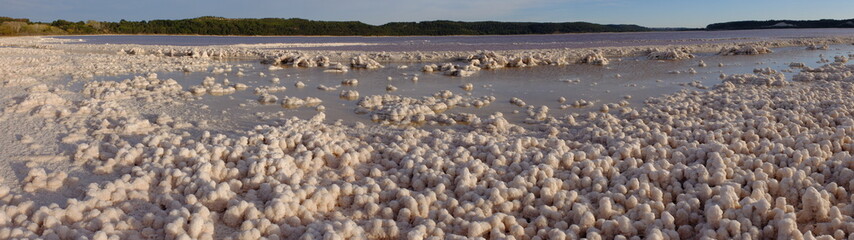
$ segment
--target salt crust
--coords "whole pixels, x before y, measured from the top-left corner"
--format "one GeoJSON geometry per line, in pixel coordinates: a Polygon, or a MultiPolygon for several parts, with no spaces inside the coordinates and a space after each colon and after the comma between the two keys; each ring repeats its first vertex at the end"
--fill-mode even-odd
{"type": "MultiPolygon", "coordinates": [[[[547,107],[526,106],[529,117],[542,127],[529,130],[509,123],[500,112],[484,118],[468,116],[471,124],[462,129],[381,129],[323,123],[323,112],[308,120],[290,119],[280,126],[261,125],[232,136],[206,133],[196,136],[180,130],[166,131],[176,121],[162,114],[152,124],[116,102],[126,96],[185,94],[147,76],[141,88],[127,81],[115,95],[93,89],[85,101],[71,102],[50,88],[34,86],[27,96],[4,109],[5,114],[29,115],[36,107],[53,106],[67,108],[67,115],[48,118],[83,118],[88,124],[87,137],[77,145],[73,161],[90,167],[95,174],[117,174],[118,178],[81,187],[81,198],[71,198],[61,205],[38,206],[25,194],[0,185],[0,238],[91,239],[165,238],[170,239],[346,238],[365,239],[425,238],[570,239],[627,239],[632,238],[671,239],[704,238],[851,239],[854,235],[854,200],[848,190],[854,187],[853,141],[851,66],[835,63],[797,73],[793,83],[774,85],[780,73],[757,68],[753,78],[724,76],[723,84],[741,84],[736,88],[719,88],[704,92],[684,90],[668,96],[648,99],[642,108],[603,104],[602,111],[553,117],[547,107]]],[[[424,99],[406,99],[389,95],[364,97],[359,106],[372,112],[402,103],[406,106],[426,106],[431,110],[477,101],[441,91],[424,99]]],[[[63,172],[32,168],[25,178],[25,192],[59,191],[70,179],[63,172]]],[[[390,119],[411,118],[404,110],[390,119]]]]}

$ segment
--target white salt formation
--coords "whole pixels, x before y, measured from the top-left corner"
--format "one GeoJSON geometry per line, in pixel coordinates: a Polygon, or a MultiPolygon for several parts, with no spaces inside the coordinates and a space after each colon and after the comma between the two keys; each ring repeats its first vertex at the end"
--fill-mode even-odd
{"type": "Polygon", "coordinates": [[[258,102],[262,104],[273,104],[278,102],[278,98],[277,96],[264,92],[266,93],[261,93],[258,99],[258,102]]]}
{"type": "Polygon", "coordinates": [[[654,49],[650,50],[650,52],[647,56],[648,59],[653,60],[679,60],[690,59],[696,57],[686,48],[681,49],[676,49],[662,50],[654,49]]]}
{"type": "Polygon", "coordinates": [[[352,90],[343,90],[339,95],[339,96],[341,99],[350,100],[355,100],[359,98],[359,94],[358,91],[352,90]]]}
{"type": "Polygon", "coordinates": [[[766,69],[755,69],[754,72],[756,74],[736,74],[725,76],[722,81],[723,87],[730,88],[737,87],[730,84],[740,85],[747,84],[751,85],[764,86],[782,86],[786,85],[786,79],[784,74],[774,70],[768,68],[766,69]]]}
{"type": "Polygon", "coordinates": [[[342,85],[349,86],[357,86],[359,82],[357,79],[346,79],[341,82],[342,85]]]}
{"type": "Polygon", "coordinates": [[[257,87],[254,89],[254,93],[255,95],[259,95],[267,93],[271,93],[282,92],[286,90],[287,88],[283,86],[260,86],[262,87],[257,87]]]}
{"type": "Polygon", "coordinates": [[[152,73],[146,77],[138,76],[131,79],[127,79],[120,82],[106,81],[92,81],[85,84],[83,94],[93,98],[104,100],[116,100],[134,98],[146,98],[148,97],[161,98],[165,96],[174,97],[189,96],[189,92],[183,91],[182,86],[176,81],[172,79],[162,80],[158,79],[157,74],[152,73]]]}
{"type": "Polygon", "coordinates": [[[425,65],[421,70],[428,73],[433,72],[441,72],[445,75],[449,76],[462,77],[466,77],[470,76],[476,72],[481,70],[481,68],[472,64],[464,66],[457,65],[452,63],[447,63],[439,65],[435,64],[425,65]]]}
{"type": "Polygon", "coordinates": [[[321,84],[319,85],[318,85],[317,89],[323,91],[334,91],[338,89],[338,86],[331,86],[333,87],[326,86],[322,84],[321,84]]]}
{"type": "Polygon", "coordinates": [[[296,67],[327,67],[330,65],[330,61],[329,57],[317,55],[315,56],[311,56],[299,54],[291,54],[293,53],[276,56],[271,56],[264,59],[261,63],[270,64],[283,66],[296,67]]]}
{"type": "Polygon", "coordinates": [[[294,108],[305,107],[303,106],[309,107],[316,106],[322,103],[322,102],[323,101],[318,98],[310,97],[302,98],[284,96],[282,99],[281,105],[286,108],[294,108]]]}
{"type": "Polygon", "coordinates": [[[515,56],[516,55],[506,56],[493,52],[480,52],[480,53],[468,56],[464,58],[472,66],[482,69],[519,68],[517,67],[530,67],[542,65],[566,65],[570,63],[565,56],[556,55],[550,56],[539,54],[515,56]]]}
{"type": "MultiPolygon", "coordinates": [[[[445,90],[423,98],[419,99],[404,97],[393,95],[375,95],[363,97],[357,104],[356,113],[369,114],[372,120],[392,124],[399,124],[422,123],[429,121],[435,121],[439,118],[446,117],[440,113],[455,107],[483,107],[488,105],[495,101],[495,97],[482,97],[478,98],[466,97],[455,95],[449,91],[445,90]]],[[[458,120],[452,122],[447,119],[440,119],[447,124],[452,124],[458,120]]]]}
{"type": "Polygon", "coordinates": [[[3,109],[3,112],[8,113],[28,113],[37,116],[58,116],[67,115],[68,111],[67,108],[71,102],[54,93],[50,92],[31,92],[24,97],[18,102],[11,105],[3,109]]]}
{"type": "Polygon", "coordinates": [[[583,64],[587,64],[603,66],[609,64],[609,60],[603,56],[601,52],[595,52],[597,53],[592,53],[586,56],[579,60],[579,63],[583,64]]]}
{"type": "Polygon", "coordinates": [[[733,55],[756,55],[763,54],[772,53],[773,51],[766,47],[753,45],[743,45],[745,46],[724,48],[719,51],[718,55],[730,56],[733,55]]]}
{"type": "Polygon", "coordinates": [[[806,48],[808,50],[828,50],[829,48],[829,46],[827,45],[811,45],[806,48]]]}
{"type": "Polygon", "coordinates": [[[396,91],[398,88],[392,85],[387,85],[386,87],[386,91],[391,92],[396,91]]]}
{"type": "Polygon", "coordinates": [[[324,72],[341,73],[345,73],[349,71],[349,67],[343,64],[339,63],[335,62],[337,63],[331,63],[324,72]]]}
{"type": "MultiPolygon", "coordinates": [[[[232,94],[239,90],[244,90],[248,88],[248,86],[244,84],[240,83],[231,84],[229,80],[225,79],[220,83],[216,82],[216,79],[212,77],[207,77],[203,80],[202,85],[191,86],[189,92],[195,95],[201,95],[208,94],[216,96],[219,96],[232,94]]],[[[176,87],[180,88],[180,84],[176,87]]],[[[170,81],[174,83],[174,80],[170,81]]]]}
{"type": "Polygon", "coordinates": [[[835,63],[834,64],[830,64],[817,68],[811,68],[807,67],[803,69],[803,71],[793,77],[793,81],[805,82],[822,81],[839,81],[854,82],[854,66],[835,63]]]}
{"type": "MultiPolygon", "coordinates": [[[[67,181],[68,176],[66,172],[59,171],[48,174],[43,168],[34,168],[29,171],[27,175],[24,179],[24,185],[23,190],[26,192],[34,192],[40,190],[51,191],[55,191],[64,185],[67,181]]],[[[76,177],[68,180],[72,182],[76,181],[76,177]]]]}
{"type": "Polygon", "coordinates": [[[373,69],[381,68],[385,67],[375,60],[369,57],[364,55],[360,55],[360,56],[353,57],[350,62],[350,66],[355,69],[373,69]]]}
{"type": "Polygon", "coordinates": [[[510,103],[519,107],[525,107],[527,104],[521,99],[514,97],[509,100],[510,103]]]}

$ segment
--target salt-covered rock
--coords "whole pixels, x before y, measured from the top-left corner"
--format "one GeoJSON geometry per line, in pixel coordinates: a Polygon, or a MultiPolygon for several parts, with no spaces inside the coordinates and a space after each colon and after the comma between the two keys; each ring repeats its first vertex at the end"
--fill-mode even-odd
{"type": "Polygon", "coordinates": [[[683,49],[677,49],[659,50],[655,49],[650,51],[650,52],[647,56],[648,59],[653,60],[681,60],[694,58],[694,55],[687,49],[681,48],[683,49]]]}
{"type": "Polygon", "coordinates": [[[730,56],[731,55],[756,55],[763,54],[772,53],[773,51],[765,47],[753,45],[742,45],[744,46],[725,48],[721,49],[718,53],[718,55],[730,56]]]}
{"type": "Polygon", "coordinates": [[[583,64],[587,64],[603,66],[609,64],[609,60],[603,56],[601,52],[595,52],[597,53],[592,53],[585,56],[579,60],[579,63],[583,64]]]}

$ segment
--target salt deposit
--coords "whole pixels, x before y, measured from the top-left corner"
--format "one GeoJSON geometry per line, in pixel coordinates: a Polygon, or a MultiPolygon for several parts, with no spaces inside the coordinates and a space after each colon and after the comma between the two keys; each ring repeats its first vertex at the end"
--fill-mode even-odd
{"type": "Polygon", "coordinates": [[[653,60],[677,60],[690,59],[695,57],[690,51],[689,49],[676,49],[664,50],[652,49],[647,56],[648,59],[653,60]]]}
{"type": "Polygon", "coordinates": [[[282,54],[284,55],[272,56],[267,57],[261,62],[265,63],[283,66],[298,67],[326,67],[330,66],[330,59],[325,56],[315,55],[317,56],[311,56],[299,54],[282,54]]]}
{"type": "Polygon", "coordinates": [[[745,46],[736,47],[724,48],[719,51],[717,55],[723,55],[727,56],[732,55],[756,55],[763,54],[772,53],[773,51],[766,47],[761,46],[749,45],[743,45],[745,46]]]}
{"type": "Polygon", "coordinates": [[[357,91],[353,90],[343,90],[339,95],[339,96],[341,99],[352,100],[350,101],[355,100],[359,98],[359,94],[357,91]]]}
{"type": "Polygon", "coordinates": [[[265,93],[260,94],[259,99],[258,97],[258,102],[262,104],[273,104],[278,102],[278,97],[276,96],[265,92],[265,93]]]}
{"type": "Polygon", "coordinates": [[[350,62],[351,62],[350,66],[354,68],[371,69],[381,68],[385,67],[375,60],[369,57],[364,55],[360,55],[360,56],[353,57],[350,62]]]}
{"type": "MultiPolygon", "coordinates": [[[[326,86],[322,84],[321,84],[319,85],[318,85],[317,89],[323,91],[334,91],[338,89],[338,86],[331,86],[333,87],[326,86]]],[[[300,87],[298,86],[297,86],[298,88],[300,87]]]]}
{"type": "Polygon", "coordinates": [[[829,48],[829,46],[827,45],[811,45],[806,48],[808,50],[828,50],[829,48]]]}
{"type": "MultiPolygon", "coordinates": [[[[244,129],[218,129],[210,127],[219,116],[207,115],[191,124],[173,115],[195,107],[179,105],[200,99],[189,92],[247,88],[247,84],[211,78],[195,86],[151,74],[120,81],[87,81],[79,92],[69,92],[43,68],[83,77],[103,61],[115,72],[182,71],[184,64],[207,68],[231,69],[211,57],[221,51],[201,48],[176,61],[176,51],[153,51],[150,47],[118,46],[124,49],[140,48],[120,55],[113,49],[104,56],[63,53],[54,49],[0,49],[0,53],[35,53],[21,61],[0,61],[3,79],[1,128],[29,132],[16,141],[4,141],[13,134],[3,135],[0,154],[6,175],[0,187],[0,239],[415,239],[813,239],[854,239],[854,207],[849,189],[854,188],[852,100],[854,66],[838,62],[815,68],[805,66],[789,83],[781,72],[768,68],[756,68],[752,74],[725,74],[719,87],[708,90],[689,89],[645,100],[645,105],[633,106],[622,100],[615,102],[577,99],[572,105],[590,107],[590,111],[568,112],[535,103],[533,95],[510,99],[523,123],[516,124],[502,113],[474,114],[465,111],[493,104],[495,96],[470,97],[444,90],[419,98],[388,94],[363,96],[350,105],[382,125],[325,121],[333,105],[312,97],[280,97],[282,107],[315,107],[316,116],[304,119],[284,117],[274,124],[259,123],[244,129]],[[84,62],[80,69],[48,55],[55,53],[84,62]],[[143,114],[148,105],[162,105],[173,113],[143,114]],[[42,150],[18,149],[24,144],[46,144],[42,150]],[[18,127],[33,122],[46,123],[36,128],[18,127]],[[46,59],[54,67],[32,59],[46,59]]],[[[333,54],[294,55],[285,63],[302,65],[331,63],[333,54]]],[[[369,66],[384,54],[363,53],[355,66],[369,66]]],[[[278,91],[278,86],[254,86],[261,99],[278,91]]],[[[460,67],[500,66],[475,58],[460,67]]],[[[355,86],[348,86],[339,95],[359,95],[355,86]]],[[[309,94],[330,94],[296,89],[309,94]]]]}
{"type": "Polygon", "coordinates": [[[386,91],[391,92],[396,91],[398,88],[392,85],[387,85],[386,87],[386,91]]]}
{"type": "Polygon", "coordinates": [[[609,64],[609,60],[602,55],[602,53],[596,52],[597,53],[592,53],[588,55],[587,55],[580,60],[579,59],[579,63],[584,64],[598,65],[602,66],[607,65],[609,64]]]}
{"type": "Polygon", "coordinates": [[[341,82],[342,85],[349,86],[357,86],[359,82],[357,79],[346,79],[341,82]]]}
{"type": "Polygon", "coordinates": [[[287,88],[283,86],[263,86],[261,87],[256,87],[254,90],[254,94],[259,95],[266,93],[271,93],[282,92],[286,90],[287,88]]]}
{"type": "Polygon", "coordinates": [[[458,96],[446,90],[419,99],[404,97],[393,95],[376,95],[363,97],[357,104],[356,113],[365,114],[369,114],[372,120],[392,124],[424,123],[430,121],[438,121],[448,124],[456,123],[458,119],[448,119],[448,116],[440,113],[455,107],[482,107],[491,104],[496,98],[487,96],[478,98],[458,96]]]}
{"type": "Polygon", "coordinates": [[[286,96],[282,98],[281,105],[286,108],[297,108],[307,106],[307,107],[316,106],[323,102],[322,101],[322,100],[312,97],[302,98],[292,97],[288,97],[286,96]]]}

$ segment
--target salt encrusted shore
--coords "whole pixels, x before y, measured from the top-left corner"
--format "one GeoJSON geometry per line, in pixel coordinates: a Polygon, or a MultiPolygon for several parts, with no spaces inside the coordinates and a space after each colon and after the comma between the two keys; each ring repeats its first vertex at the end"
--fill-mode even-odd
{"type": "MultiPolygon", "coordinates": [[[[328,52],[288,53],[240,47],[198,47],[69,45],[42,38],[3,38],[0,50],[0,133],[0,174],[0,238],[91,239],[406,239],[737,239],[854,239],[854,197],[849,193],[854,187],[854,119],[854,66],[838,62],[815,68],[804,67],[789,80],[780,72],[758,68],[752,74],[730,73],[708,91],[686,90],[647,100],[645,105],[611,104],[593,112],[556,115],[546,107],[528,108],[528,126],[510,123],[501,112],[483,116],[441,113],[444,109],[492,103],[495,97],[457,96],[446,90],[421,99],[389,95],[360,96],[354,89],[335,92],[348,99],[359,98],[356,109],[388,123],[430,121],[467,123],[453,128],[422,128],[342,122],[327,123],[322,109],[311,119],[286,119],[281,125],[260,124],[250,129],[225,132],[207,125],[207,119],[177,116],[197,97],[192,88],[149,73],[233,68],[218,59],[231,57],[291,59],[313,67],[338,62],[367,68],[392,61],[464,61],[477,68],[507,67],[518,58],[526,66],[553,60],[557,63],[602,63],[604,58],[635,55],[657,59],[687,59],[691,53],[710,52],[728,55],[768,53],[771,47],[851,43],[851,39],[786,40],[745,45],[676,46],[663,48],[609,48],[594,50],[550,50],[483,53],[438,53],[408,55],[403,53],[328,52]],[[137,73],[141,76],[121,82],[88,81],[91,76],[137,73]],[[81,92],[73,92],[60,82],[67,75],[86,83],[81,92]]],[[[198,88],[203,95],[240,89],[236,84],[208,81],[198,88]]],[[[315,99],[286,97],[281,104],[317,105],[315,99]]],[[[259,95],[270,94],[274,89],[258,88],[259,95]]]]}

